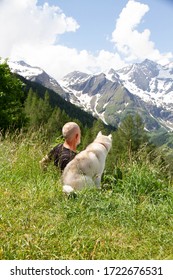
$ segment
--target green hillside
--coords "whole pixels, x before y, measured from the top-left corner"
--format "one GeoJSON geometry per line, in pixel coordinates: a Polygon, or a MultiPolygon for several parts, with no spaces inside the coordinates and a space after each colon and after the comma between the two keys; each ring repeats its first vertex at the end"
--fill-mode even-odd
{"type": "Polygon", "coordinates": [[[18,76],[20,79],[25,85],[24,90],[26,95],[28,93],[31,88],[40,98],[44,98],[44,97],[46,90],[49,94],[50,104],[52,107],[56,107],[56,106],[62,110],[63,111],[64,110],[67,115],[74,119],[76,118],[77,119],[84,125],[92,126],[93,122],[97,119],[95,118],[90,114],[89,114],[82,110],[78,107],[63,99],[62,97],[52,90],[46,88],[40,84],[37,83],[26,79],[20,76],[18,76]]]}
{"type": "Polygon", "coordinates": [[[0,244],[0,259],[79,259],[83,260],[94,259],[173,259],[173,185],[166,175],[166,170],[159,163],[158,157],[154,162],[150,162],[143,150],[138,151],[138,156],[142,161],[136,161],[134,156],[130,161],[126,161],[119,164],[122,174],[122,179],[117,174],[116,169],[110,174],[107,166],[102,181],[102,190],[98,191],[94,189],[85,190],[79,193],[76,198],[68,198],[63,194],[59,172],[51,164],[46,172],[42,172],[39,167],[39,161],[45,153],[48,147],[48,143],[43,144],[39,132],[27,134],[21,133],[12,137],[8,134],[0,143],[0,244]]]}

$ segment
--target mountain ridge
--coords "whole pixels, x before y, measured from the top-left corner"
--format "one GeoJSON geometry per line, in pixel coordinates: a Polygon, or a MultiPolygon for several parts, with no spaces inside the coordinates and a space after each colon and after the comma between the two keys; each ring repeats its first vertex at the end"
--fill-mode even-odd
{"type": "Polygon", "coordinates": [[[58,82],[46,73],[45,71],[38,67],[32,67],[22,62],[17,62],[9,63],[12,72],[18,73],[27,79],[41,84],[53,90],[57,93],[64,99],[79,107],[83,110],[88,112],[95,117],[99,118],[107,124],[117,127],[125,117],[128,114],[134,114],[138,112],[144,120],[146,130],[153,131],[163,128],[167,131],[173,131],[173,63],[162,66],[150,60],[147,59],[142,62],[133,64],[118,70],[110,69],[104,73],[90,74],[78,71],[71,72],[58,82]]]}

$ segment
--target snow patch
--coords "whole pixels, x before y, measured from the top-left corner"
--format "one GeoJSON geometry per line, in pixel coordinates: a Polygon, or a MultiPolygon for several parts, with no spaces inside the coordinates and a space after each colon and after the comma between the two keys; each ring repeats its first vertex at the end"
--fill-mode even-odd
{"type": "Polygon", "coordinates": [[[28,79],[34,76],[37,76],[43,73],[43,70],[38,67],[34,67],[27,65],[29,64],[18,62],[12,61],[8,61],[8,64],[10,68],[13,73],[17,73],[27,79],[28,79]]]}

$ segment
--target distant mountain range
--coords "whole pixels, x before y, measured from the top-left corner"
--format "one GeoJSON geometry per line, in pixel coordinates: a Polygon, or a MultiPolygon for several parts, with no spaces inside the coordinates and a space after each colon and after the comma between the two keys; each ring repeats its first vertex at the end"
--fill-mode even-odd
{"type": "Polygon", "coordinates": [[[150,60],[147,59],[142,62],[133,64],[118,70],[111,69],[104,73],[100,73],[91,75],[77,71],[70,73],[64,77],[61,81],[57,81],[51,77],[44,71],[38,67],[32,67],[24,62],[22,61],[15,62],[9,61],[8,63],[12,71],[27,79],[38,83],[56,92],[64,99],[80,107],[94,116],[98,117],[107,124],[117,127],[127,114],[132,114],[139,113],[144,121],[146,130],[151,131],[156,131],[162,129],[166,131],[173,131],[173,63],[163,66],[160,65],[150,60]]]}

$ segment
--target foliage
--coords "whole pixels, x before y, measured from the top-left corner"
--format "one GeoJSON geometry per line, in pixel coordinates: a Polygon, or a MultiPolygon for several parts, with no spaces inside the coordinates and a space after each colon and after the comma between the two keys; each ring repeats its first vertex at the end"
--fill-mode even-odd
{"type": "Polygon", "coordinates": [[[9,67],[6,62],[1,63],[1,60],[0,63],[0,130],[6,131],[8,129],[15,130],[16,128],[20,128],[25,124],[26,120],[25,115],[23,111],[23,86],[22,82],[18,79],[17,79],[15,75],[11,73],[9,67]]]}
{"type": "Polygon", "coordinates": [[[120,167],[121,173],[117,170],[111,173],[108,172],[106,167],[103,179],[103,187],[101,191],[94,189],[85,190],[79,193],[76,198],[68,198],[62,193],[62,189],[59,171],[51,164],[46,172],[41,171],[38,163],[47,150],[49,143],[42,142],[41,131],[34,132],[28,131],[28,133],[12,134],[6,134],[0,146],[0,228],[0,259],[81,259],[85,260],[112,259],[173,259],[173,253],[173,209],[173,184],[166,179],[166,171],[157,158],[151,162],[145,150],[139,150],[136,158],[132,158],[132,163],[126,160],[120,167]]]}
{"type": "Polygon", "coordinates": [[[29,121],[29,127],[33,127],[33,128],[37,129],[48,122],[49,119],[53,110],[49,103],[49,95],[47,91],[45,92],[44,99],[38,97],[36,93],[31,89],[30,89],[28,93],[28,95],[25,101],[25,111],[29,121]]]}
{"type": "Polygon", "coordinates": [[[118,130],[118,138],[121,139],[120,144],[121,150],[123,149],[127,149],[128,153],[131,153],[132,151],[136,151],[139,149],[140,145],[146,142],[147,140],[146,132],[145,132],[144,128],[144,124],[139,114],[134,115],[136,116],[129,115],[123,120],[118,130]]]}
{"type": "Polygon", "coordinates": [[[65,115],[67,117],[71,119],[77,119],[83,126],[87,125],[89,127],[93,126],[92,125],[94,120],[97,120],[90,114],[89,114],[73,104],[70,103],[65,100],[58,94],[52,90],[48,89],[43,86],[42,85],[19,76],[21,80],[25,85],[25,95],[27,96],[29,91],[32,89],[32,91],[36,94],[38,98],[44,99],[46,90],[49,94],[49,99],[52,109],[57,108],[61,110],[65,115]]]}
{"type": "Polygon", "coordinates": [[[160,146],[165,145],[169,147],[169,148],[173,148],[173,132],[171,131],[167,132],[165,129],[160,129],[160,130],[154,133],[151,133],[150,136],[150,141],[156,145],[156,146],[160,146]]]}
{"type": "Polygon", "coordinates": [[[96,120],[93,122],[93,126],[91,128],[85,127],[86,128],[82,130],[82,136],[83,134],[82,141],[82,147],[83,149],[87,147],[86,146],[94,140],[97,135],[99,131],[102,131],[103,134],[107,135],[111,132],[109,128],[105,126],[103,122],[100,120],[96,120]]]}

